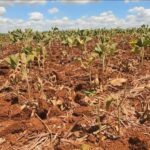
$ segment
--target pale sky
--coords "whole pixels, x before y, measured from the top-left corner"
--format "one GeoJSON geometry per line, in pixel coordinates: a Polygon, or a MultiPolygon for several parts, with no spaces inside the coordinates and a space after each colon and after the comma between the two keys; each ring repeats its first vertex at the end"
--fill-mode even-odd
{"type": "Polygon", "coordinates": [[[141,24],[146,24],[150,25],[150,1],[148,0],[142,1],[144,0],[53,0],[48,1],[44,0],[0,0],[0,32],[7,32],[19,28],[23,29],[26,28],[31,28],[35,30],[43,31],[51,29],[51,27],[57,26],[61,29],[80,28],[80,29],[87,28],[100,28],[104,27],[109,28],[120,27],[124,28],[129,27],[137,27],[143,25],[141,24]]]}

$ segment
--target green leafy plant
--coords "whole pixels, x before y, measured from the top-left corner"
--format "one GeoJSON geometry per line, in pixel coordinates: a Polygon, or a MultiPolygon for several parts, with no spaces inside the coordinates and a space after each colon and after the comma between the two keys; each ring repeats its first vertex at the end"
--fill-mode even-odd
{"type": "Polygon", "coordinates": [[[88,57],[87,60],[87,65],[89,72],[90,84],[92,83],[92,65],[94,61],[96,56],[95,53],[91,52],[93,53],[91,53],[86,57],[88,57]]]}
{"type": "Polygon", "coordinates": [[[145,54],[145,48],[149,46],[150,44],[150,38],[146,36],[143,36],[137,40],[134,40],[130,42],[130,44],[132,47],[132,52],[140,54],[141,58],[141,63],[143,66],[145,54]]]}
{"type": "Polygon", "coordinates": [[[96,45],[94,51],[96,53],[97,53],[101,61],[102,58],[102,63],[103,73],[105,71],[106,65],[106,59],[108,55],[111,55],[115,52],[116,48],[116,44],[114,43],[110,43],[108,39],[104,37],[101,37],[101,42],[100,42],[97,44],[96,45]]]}
{"type": "Polygon", "coordinates": [[[86,52],[87,50],[86,46],[87,42],[91,40],[91,37],[90,37],[86,35],[81,37],[79,36],[77,36],[75,40],[77,40],[75,42],[77,43],[75,44],[81,46],[82,49],[84,49],[82,50],[86,52]]]}
{"type": "Polygon", "coordinates": [[[18,53],[13,55],[8,56],[5,60],[12,69],[16,69],[18,67],[19,63],[19,54],[18,53]]]}

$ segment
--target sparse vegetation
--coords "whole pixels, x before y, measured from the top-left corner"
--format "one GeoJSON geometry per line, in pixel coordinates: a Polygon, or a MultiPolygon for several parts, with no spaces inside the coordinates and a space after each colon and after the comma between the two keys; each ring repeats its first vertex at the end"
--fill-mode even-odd
{"type": "Polygon", "coordinates": [[[0,62],[0,117],[3,128],[0,127],[0,145],[1,143],[1,137],[7,139],[11,143],[11,138],[15,138],[15,143],[11,144],[14,150],[19,143],[23,147],[26,143],[26,150],[30,147],[30,139],[34,142],[35,146],[40,145],[45,148],[47,142],[48,149],[70,149],[95,150],[99,148],[106,149],[108,143],[113,147],[114,140],[120,144],[119,141],[124,140],[126,144],[121,148],[135,147],[126,139],[131,139],[132,134],[138,132],[143,138],[139,139],[145,150],[150,148],[149,138],[150,108],[150,66],[150,28],[146,26],[129,29],[106,29],[66,30],[62,31],[57,28],[52,28],[52,30],[47,32],[35,32],[31,29],[27,29],[23,31],[19,29],[8,33],[7,35],[0,35],[0,62]],[[8,125],[4,124],[6,119],[8,121],[8,125]],[[144,139],[146,143],[142,143],[141,139],[144,139]],[[9,121],[12,121],[10,126],[9,121]]]}

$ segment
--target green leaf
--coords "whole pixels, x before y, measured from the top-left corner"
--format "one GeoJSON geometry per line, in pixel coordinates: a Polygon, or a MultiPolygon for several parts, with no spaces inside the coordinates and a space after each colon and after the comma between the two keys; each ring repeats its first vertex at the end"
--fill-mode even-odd
{"type": "Polygon", "coordinates": [[[100,57],[103,55],[103,49],[99,46],[101,45],[97,45],[94,50],[96,54],[97,53],[100,57]]]}
{"type": "Polygon", "coordinates": [[[143,42],[143,46],[146,47],[149,45],[150,45],[150,39],[146,38],[145,38],[143,42]]]}
{"type": "Polygon", "coordinates": [[[11,55],[4,60],[9,64],[12,69],[16,69],[17,65],[18,67],[19,61],[19,55],[18,54],[12,55],[11,55]]]}
{"type": "Polygon", "coordinates": [[[30,47],[26,47],[21,50],[27,55],[31,53],[32,52],[32,48],[30,47]]]}
{"type": "Polygon", "coordinates": [[[138,40],[136,44],[137,46],[142,47],[143,47],[143,38],[142,38],[138,40]]]}
{"type": "Polygon", "coordinates": [[[27,55],[27,59],[26,57],[28,63],[34,61],[35,57],[35,55],[33,54],[27,55]]]}
{"type": "Polygon", "coordinates": [[[85,90],[82,92],[88,96],[90,96],[96,93],[96,91],[92,90],[85,90]]]}
{"type": "Polygon", "coordinates": [[[73,42],[73,40],[69,37],[68,36],[68,41],[71,45],[73,42]]]}
{"type": "Polygon", "coordinates": [[[137,42],[137,40],[133,40],[128,43],[133,47],[135,47],[137,42]]]}

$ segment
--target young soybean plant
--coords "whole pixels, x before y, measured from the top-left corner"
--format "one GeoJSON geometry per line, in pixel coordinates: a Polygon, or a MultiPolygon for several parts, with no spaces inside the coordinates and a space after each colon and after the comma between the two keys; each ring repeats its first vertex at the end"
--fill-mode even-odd
{"type": "Polygon", "coordinates": [[[143,36],[139,38],[139,39],[135,41],[131,41],[130,44],[132,47],[132,52],[140,54],[141,59],[141,63],[143,66],[145,54],[145,48],[150,45],[150,38],[144,35],[143,36]]]}
{"type": "Polygon", "coordinates": [[[28,73],[29,71],[27,67],[28,63],[29,63],[29,59],[26,57],[29,56],[24,53],[22,53],[20,54],[21,68],[21,72],[22,80],[25,80],[27,84],[28,94],[29,101],[31,98],[31,89],[29,81],[28,73]]]}
{"type": "Polygon", "coordinates": [[[95,59],[96,55],[95,53],[90,53],[88,57],[87,62],[89,73],[90,84],[92,84],[92,65],[95,59]]]}
{"type": "Polygon", "coordinates": [[[83,52],[87,52],[87,50],[86,46],[87,42],[91,40],[92,38],[90,36],[86,35],[82,36],[84,37],[78,36],[77,35],[76,41],[77,45],[80,45],[83,51],[83,52]]]}
{"type": "Polygon", "coordinates": [[[100,41],[97,45],[96,43],[96,46],[94,50],[95,53],[97,53],[100,59],[100,62],[102,59],[102,63],[103,73],[105,71],[106,67],[106,59],[108,55],[112,55],[115,51],[116,45],[115,43],[111,44],[108,39],[107,41],[105,37],[101,37],[101,43],[100,41]]]}
{"type": "Polygon", "coordinates": [[[15,70],[19,64],[19,54],[17,53],[18,54],[11,55],[9,56],[5,59],[8,64],[11,68],[12,69],[14,69],[15,70]]]}
{"type": "Polygon", "coordinates": [[[10,78],[10,82],[12,82],[15,86],[16,91],[18,99],[19,99],[19,84],[20,78],[17,76],[19,72],[19,64],[20,66],[19,57],[19,53],[11,55],[6,58],[5,59],[5,60],[10,67],[13,71],[13,73],[9,76],[10,78]]]}
{"type": "Polygon", "coordinates": [[[66,45],[64,46],[69,46],[71,49],[74,45],[75,37],[73,36],[69,37],[71,36],[64,36],[62,42],[62,44],[66,45]]]}
{"type": "Polygon", "coordinates": [[[16,43],[22,40],[23,40],[23,32],[19,29],[16,30],[11,32],[9,32],[9,37],[12,43],[16,43]]]}

